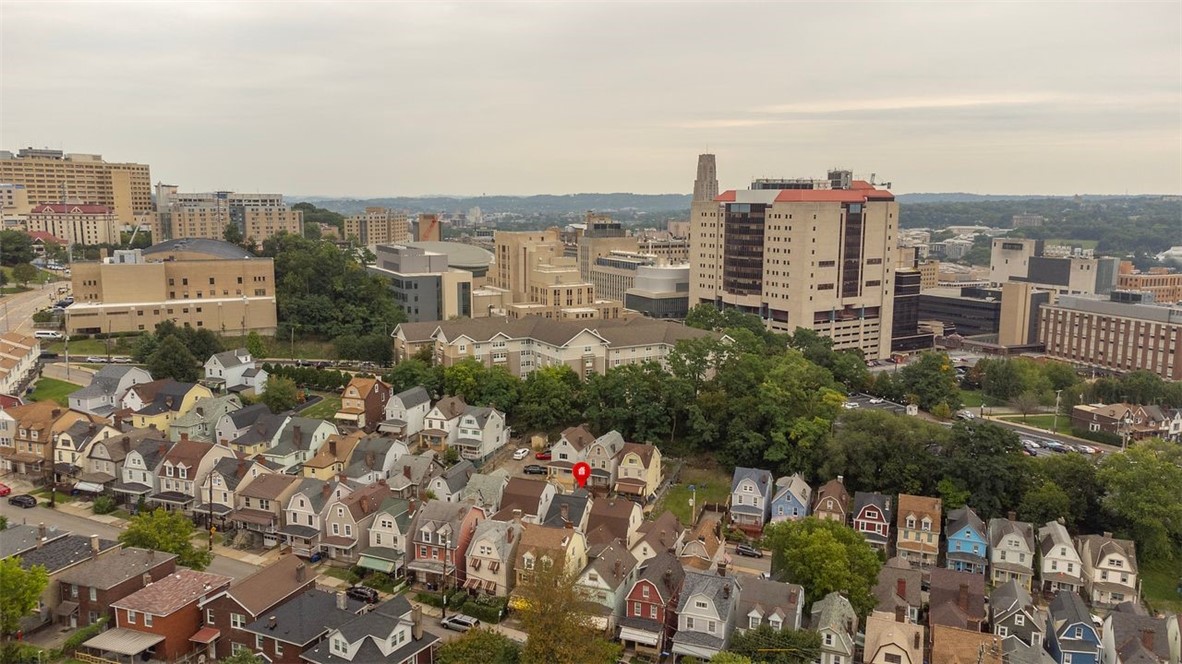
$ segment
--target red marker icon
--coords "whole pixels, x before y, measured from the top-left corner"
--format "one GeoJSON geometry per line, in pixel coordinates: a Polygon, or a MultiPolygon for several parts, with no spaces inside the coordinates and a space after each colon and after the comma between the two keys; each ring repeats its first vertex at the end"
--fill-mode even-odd
{"type": "Polygon", "coordinates": [[[572,471],[574,476],[577,481],[580,488],[584,488],[591,474],[591,468],[587,462],[578,462],[573,467],[572,471]]]}

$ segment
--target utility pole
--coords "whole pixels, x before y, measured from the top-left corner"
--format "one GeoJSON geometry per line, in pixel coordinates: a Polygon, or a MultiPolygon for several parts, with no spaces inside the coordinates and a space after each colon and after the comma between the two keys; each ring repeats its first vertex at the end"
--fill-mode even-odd
{"type": "Polygon", "coordinates": [[[445,541],[445,556],[443,562],[443,567],[442,590],[441,594],[442,598],[441,619],[446,619],[446,615],[448,600],[447,588],[448,570],[448,559],[450,555],[450,533],[448,537],[445,541]]]}
{"type": "Polygon", "coordinates": [[[1056,396],[1055,411],[1053,421],[1053,433],[1058,433],[1057,426],[1057,422],[1060,410],[1060,402],[1062,389],[1059,390],[1056,390],[1056,396]]]}
{"type": "Polygon", "coordinates": [[[207,550],[212,552],[212,548],[214,536],[216,529],[214,525],[213,514],[213,483],[214,471],[211,470],[207,478],[209,488],[208,493],[208,512],[209,526],[208,530],[209,538],[207,550]]]}

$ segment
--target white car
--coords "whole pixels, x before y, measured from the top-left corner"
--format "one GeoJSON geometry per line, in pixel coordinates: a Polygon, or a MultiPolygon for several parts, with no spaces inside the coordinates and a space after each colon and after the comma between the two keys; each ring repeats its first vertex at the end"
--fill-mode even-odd
{"type": "Polygon", "coordinates": [[[1092,454],[1097,454],[1098,450],[1090,445],[1082,444],[1077,444],[1076,449],[1080,452],[1091,455],[1092,454]]]}
{"type": "Polygon", "coordinates": [[[856,402],[846,402],[841,406],[845,409],[850,409],[850,410],[859,408],[859,404],[856,402]]]}
{"type": "Polygon", "coordinates": [[[880,398],[871,398],[869,401],[870,404],[879,404],[883,403],[884,400],[880,398]]]}
{"type": "Polygon", "coordinates": [[[513,455],[513,460],[521,460],[526,458],[530,455],[530,450],[526,448],[522,448],[515,451],[513,455]]]}

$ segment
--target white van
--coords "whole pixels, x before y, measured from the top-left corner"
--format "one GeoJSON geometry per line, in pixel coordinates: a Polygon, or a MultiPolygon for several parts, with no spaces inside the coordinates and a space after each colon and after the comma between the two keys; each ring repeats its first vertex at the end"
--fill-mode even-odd
{"type": "Polygon", "coordinates": [[[47,339],[60,340],[64,338],[64,336],[61,331],[47,330],[38,330],[34,332],[34,337],[38,339],[47,339]]]}

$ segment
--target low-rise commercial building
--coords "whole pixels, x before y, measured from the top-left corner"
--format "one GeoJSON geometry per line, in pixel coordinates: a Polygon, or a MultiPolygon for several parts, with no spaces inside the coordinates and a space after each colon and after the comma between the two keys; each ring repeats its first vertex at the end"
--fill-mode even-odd
{"type": "Polygon", "coordinates": [[[1044,344],[1048,356],[1082,365],[1123,372],[1142,370],[1151,371],[1166,380],[1182,380],[1182,307],[1155,305],[1150,294],[1135,298],[1123,291],[1114,291],[1109,300],[1072,296],[1061,296],[1056,304],[1042,306],[1039,322],[1039,341],[1044,344]],[[1141,299],[1141,303],[1117,301],[1122,299],[1141,299]]]}

